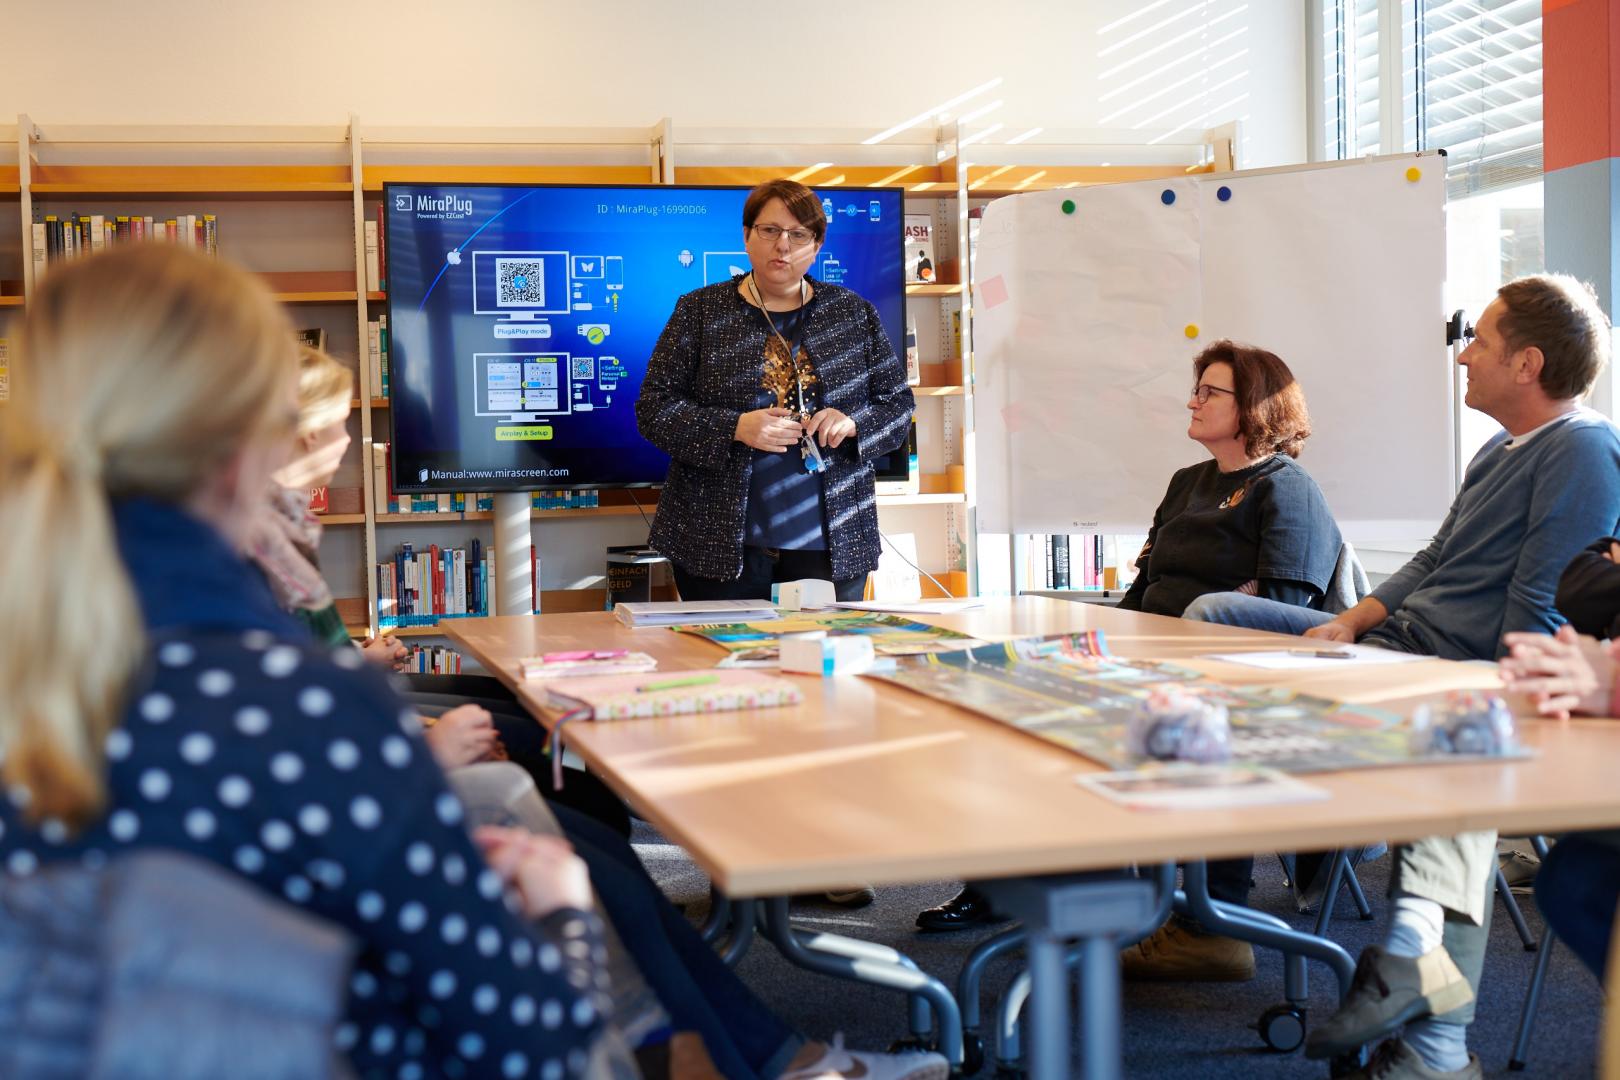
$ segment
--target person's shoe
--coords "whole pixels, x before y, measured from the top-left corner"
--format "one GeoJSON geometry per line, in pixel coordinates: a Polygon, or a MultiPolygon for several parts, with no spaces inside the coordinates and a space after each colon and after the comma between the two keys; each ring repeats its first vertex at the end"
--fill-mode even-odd
{"type": "Polygon", "coordinates": [[[1534,881],[1541,865],[1539,858],[1518,850],[1510,850],[1499,855],[1499,866],[1510,888],[1514,893],[1527,894],[1533,891],[1534,881]]]}
{"type": "Polygon", "coordinates": [[[1473,1000],[1473,990],[1442,945],[1415,959],[1391,955],[1382,946],[1372,945],[1362,950],[1349,993],[1336,1013],[1320,1025],[1313,1027],[1306,1038],[1305,1055],[1316,1060],[1347,1053],[1418,1018],[1447,1013],[1473,1000]]]}
{"type": "Polygon", "coordinates": [[[987,897],[971,886],[966,886],[956,896],[942,904],[919,913],[915,924],[922,930],[935,932],[958,930],[981,924],[1001,920],[993,912],[987,897]]]}
{"type": "Polygon", "coordinates": [[[830,1045],[808,1044],[799,1056],[804,1057],[816,1047],[820,1048],[820,1055],[805,1065],[792,1065],[780,1075],[780,1080],[932,1080],[947,1080],[950,1072],[949,1064],[943,1056],[930,1052],[913,1052],[882,1054],[847,1050],[843,1045],[842,1034],[837,1034],[830,1045]]]}
{"type": "Polygon", "coordinates": [[[1151,935],[1122,951],[1123,978],[1129,981],[1216,982],[1238,982],[1253,979],[1256,969],[1252,945],[1228,937],[1201,933],[1172,918],[1151,935]]]}
{"type": "Polygon", "coordinates": [[[868,885],[859,885],[844,889],[828,890],[824,895],[826,901],[835,905],[850,908],[858,908],[866,906],[875,901],[877,895],[875,889],[868,885]]]}
{"type": "MultiPolygon", "coordinates": [[[[1324,899],[1332,864],[1331,852],[1300,853],[1295,856],[1295,873],[1298,880],[1293,881],[1296,910],[1301,914],[1314,914],[1324,899]]],[[[1359,866],[1382,857],[1388,850],[1387,843],[1377,842],[1352,852],[1348,869],[1353,873],[1359,866]]]]}
{"type": "Polygon", "coordinates": [[[1439,1071],[1428,1066],[1416,1051],[1400,1039],[1390,1039],[1379,1045],[1366,1067],[1345,1075],[1341,1080],[1483,1080],[1484,1074],[1480,1060],[1475,1054],[1470,1054],[1468,1063],[1463,1069],[1452,1071],[1439,1071]]]}

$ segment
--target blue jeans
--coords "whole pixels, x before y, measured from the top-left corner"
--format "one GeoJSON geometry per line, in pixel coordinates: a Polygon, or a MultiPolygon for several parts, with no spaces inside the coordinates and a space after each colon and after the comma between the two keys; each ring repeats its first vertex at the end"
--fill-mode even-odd
{"type": "MultiPolygon", "coordinates": [[[[1182,617],[1191,620],[1299,636],[1307,630],[1330,621],[1335,617],[1329,613],[1235,592],[1208,593],[1195,599],[1185,610],[1182,617]]],[[[1425,632],[1411,620],[1397,612],[1362,635],[1359,643],[1391,650],[1424,655],[1436,655],[1438,651],[1425,632]]]]}
{"type": "Polygon", "coordinates": [[[1601,982],[1605,974],[1617,904],[1620,900],[1620,832],[1610,831],[1569,834],[1552,847],[1535,880],[1535,899],[1547,923],[1601,982]]]}
{"type": "Polygon", "coordinates": [[[664,897],[625,838],[606,825],[566,807],[552,805],[552,812],[587,867],[604,913],[677,1029],[698,1032],[717,1069],[729,1080],[748,1080],[779,1075],[805,1040],[774,1014],[702,939],[697,930],[664,897]]]}
{"type": "Polygon", "coordinates": [[[1190,620],[1293,635],[1299,635],[1334,618],[1329,613],[1236,592],[1222,592],[1202,595],[1194,600],[1185,610],[1182,617],[1190,620]]]}

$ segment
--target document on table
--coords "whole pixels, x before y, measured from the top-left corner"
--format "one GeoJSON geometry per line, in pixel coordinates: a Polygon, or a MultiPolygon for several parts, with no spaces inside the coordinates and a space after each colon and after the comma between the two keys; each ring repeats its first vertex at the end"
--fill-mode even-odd
{"type": "Polygon", "coordinates": [[[833,606],[843,609],[904,614],[947,614],[984,607],[984,600],[976,598],[951,598],[910,601],[854,601],[838,602],[833,606]]]}
{"type": "Polygon", "coordinates": [[[1273,769],[1241,765],[1199,765],[1174,764],[1133,771],[1081,774],[1076,781],[1088,790],[1135,810],[1186,810],[1224,808],[1312,801],[1328,798],[1328,792],[1273,769]]]}
{"type": "Polygon", "coordinates": [[[1424,656],[1367,646],[1351,645],[1335,645],[1325,642],[1321,648],[1309,647],[1276,650],[1205,654],[1202,658],[1270,670],[1296,670],[1357,667],[1405,663],[1433,658],[1424,656]]]}

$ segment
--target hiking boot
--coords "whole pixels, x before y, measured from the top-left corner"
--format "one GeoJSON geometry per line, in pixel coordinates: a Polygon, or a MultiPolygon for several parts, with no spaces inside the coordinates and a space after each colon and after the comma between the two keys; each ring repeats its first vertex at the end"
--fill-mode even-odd
{"type": "Polygon", "coordinates": [[[1442,945],[1415,959],[1390,955],[1382,946],[1372,945],[1362,951],[1350,991],[1335,1014],[1311,1030],[1305,1044],[1306,1056],[1317,1060],[1349,1052],[1412,1021],[1431,1015],[1442,1015],[1473,1001],[1473,990],[1442,945]]]}
{"type": "Polygon", "coordinates": [[[1252,945],[1232,938],[1202,933],[1189,927],[1183,921],[1173,918],[1147,938],[1122,951],[1123,978],[1131,981],[1209,982],[1245,982],[1255,976],[1256,966],[1252,945]]]}
{"type": "Polygon", "coordinates": [[[1400,1039],[1391,1039],[1383,1043],[1375,1050],[1369,1063],[1363,1068],[1345,1075],[1341,1080],[1483,1080],[1484,1076],[1480,1058],[1470,1053],[1468,1064],[1462,1069],[1454,1071],[1439,1071],[1428,1066],[1416,1051],[1400,1039]]]}

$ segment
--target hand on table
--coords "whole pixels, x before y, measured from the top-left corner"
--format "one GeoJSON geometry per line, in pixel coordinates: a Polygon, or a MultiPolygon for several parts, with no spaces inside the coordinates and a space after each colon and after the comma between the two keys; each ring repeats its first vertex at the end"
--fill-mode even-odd
{"type": "Polygon", "coordinates": [[[476,829],[475,839],[482,849],[489,865],[504,883],[516,889],[522,899],[524,915],[536,920],[561,908],[589,911],[593,899],[586,865],[574,852],[569,843],[561,837],[538,835],[522,829],[486,826],[476,829]]]}
{"type": "Polygon", "coordinates": [[[1304,637],[1347,644],[1354,644],[1356,640],[1356,634],[1350,626],[1338,619],[1334,619],[1304,631],[1304,637]]]}
{"type": "Polygon", "coordinates": [[[755,449],[767,452],[782,452],[797,444],[804,430],[801,424],[791,419],[792,413],[785,408],[770,408],[745,412],[739,416],[734,435],[735,439],[755,449]]]}
{"type": "Polygon", "coordinates": [[[847,438],[853,437],[856,433],[856,423],[845,414],[836,409],[824,408],[813,415],[804,428],[806,434],[815,437],[822,447],[836,448],[847,438]]]}
{"type": "Polygon", "coordinates": [[[468,704],[445,711],[424,733],[432,753],[442,768],[446,770],[493,759],[497,737],[490,712],[482,707],[468,704]]]}
{"type": "Polygon", "coordinates": [[[1567,718],[1572,712],[1602,715],[1608,711],[1615,681],[1615,643],[1606,643],[1578,634],[1566,623],[1554,636],[1517,632],[1504,635],[1508,651],[1498,666],[1506,688],[1528,695],[1541,714],[1567,718]]]}

